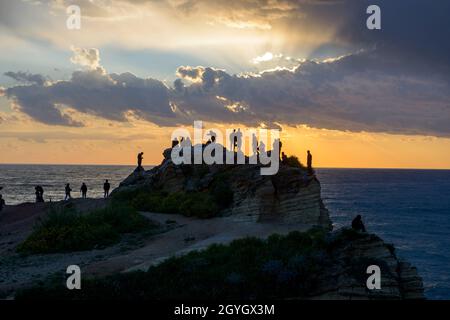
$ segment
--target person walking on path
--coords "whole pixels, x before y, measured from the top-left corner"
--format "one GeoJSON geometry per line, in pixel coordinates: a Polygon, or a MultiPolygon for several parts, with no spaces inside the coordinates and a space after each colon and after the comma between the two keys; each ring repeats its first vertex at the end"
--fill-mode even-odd
{"type": "Polygon", "coordinates": [[[71,184],[67,183],[65,189],[65,200],[71,199],[72,197],[71,198],[71,194],[72,188],[71,190],[70,185],[71,184]]]}

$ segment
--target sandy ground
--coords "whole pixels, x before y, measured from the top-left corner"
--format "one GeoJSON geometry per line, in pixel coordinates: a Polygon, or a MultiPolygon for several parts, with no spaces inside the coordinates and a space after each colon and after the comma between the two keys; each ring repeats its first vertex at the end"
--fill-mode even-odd
{"type": "MultiPolygon", "coordinates": [[[[249,236],[266,237],[273,233],[285,234],[294,230],[306,231],[310,226],[290,224],[258,223],[249,223],[233,221],[232,217],[218,218],[204,220],[172,214],[142,213],[147,218],[161,225],[163,233],[153,234],[125,235],[120,243],[104,249],[79,252],[74,253],[21,256],[15,252],[15,247],[30,234],[37,219],[45,214],[49,204],[23,204],[16,206],[10,206],[0,213],[0,296],[8,296],[17,288],[29,285],[38,280],[43,280],[50,275],[57,273],[65,274],[66,267],[73,264],[80,265],[83,276],[97,276],[106,275],[118,272],[127,272],[137,270],[147,270],[149,266],[153,265],[171,256],[202,249],[213,243],[227,243],[235,239],[249,236]]],[[[103,200],[91,200],[74,200],[76,207],[85,209],[104,205],[103,200]]]]}

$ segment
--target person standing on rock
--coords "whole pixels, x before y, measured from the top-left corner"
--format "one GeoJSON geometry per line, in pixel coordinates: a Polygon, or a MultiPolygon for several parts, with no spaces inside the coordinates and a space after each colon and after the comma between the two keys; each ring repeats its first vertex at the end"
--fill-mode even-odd
{"type": "Polygon", "coordinates": [[[104,191],[104,198],[110,197],[109,196],[110,184],[108,180],[106,180],[103,187],[104,191]]]}
{"type": "Polygon", "coordinates": [[[236,139],[236,145],[238,152],[241,152],[242,148],[242,141],[243,135],[239,127],[235,135],[236,139]]]}
{"type": "Polygon", "coordinates": [[[311,173],[313,172],[312,165],[312,153],[311,155],[310,150],[308,150],[307,153],[307,167],[309,172],[311,173]]]}
{"type": "Polygon", "coordinates": [[[138,168],[142,168],[142,164],[144,152],[140,152],[137,157],[138,167],[138,168]]]}
{"type": "Polygon", "coordinates": [[[256,156],[257,156],[258,152],[258,141],[255,133],[253,133],[252,136],[252,147],[253,155],[256,156]]]}
{"type": "Polygon", "coordinates": [[[88,189],[86,184],[83,182],[81,187],[80,189],[81,195],[82,193],[82,198],[85,199],[87,198],[87,193],[88,189]]]}
{"type": "Polygon", "coordinates": [[[72,188],[71,190],[70,185],[71,184],[67,183],[65,189],[65,200],[71,199],[72,197],[71,198],[71,194],[72,188]]]}
{"type": "Polygon", "coordinates": [[[361,215],[358,215],[353,219],[352,224],[352,229],[358,231],[362,232],[366,232],[366,230],[363,221],[362,223],[362,219],[361,215]]]}
{"type": "Polygon", "coordinates": [[[4,206],[5,206],[5,200],[4,200],[2,195],[0,193],[0,212],[2,211],[4,206]]]}

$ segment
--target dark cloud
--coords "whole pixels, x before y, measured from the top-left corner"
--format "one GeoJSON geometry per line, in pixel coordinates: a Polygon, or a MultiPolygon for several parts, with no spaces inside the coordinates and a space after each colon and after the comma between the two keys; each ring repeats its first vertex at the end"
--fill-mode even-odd
{"type": "Polygon", "coordinates": [[[4,75],[9,77],[19,82],[32,83],[43,86],[47,81],[47,79],[43,76],[39,74],[33,74],[26,72],[22,72],[18,71],[20,72],[5,72],[4,75]]]}
{"type": "Polygon", "coordinates": [[[82,112],[91,114],[113,120],[122,121],[126,120],[125,113],[129,110],[134,110],[144,118],[151,117],[169,119],[173,116],[168,103],[168,90],[162,82],[151,79],[141,79],[130,73],[119,74],[106,74],[100,69],[85,71],[75,71],[70,81],[59,81],[46,86],[37,85],[13,87],[6,89],[6,96],[15,101],[22,111],[36,120],[47,124],[77,126],[82,124],[59,111],[58,106],[67,106],[82,112]]]}
{"type": "Polygon", "coordinates": [[[45,86],[34,85],[6,88],[7,97],[16,101],[21,110],[39,121],[50,124],[75,125],[74,120],[60,113],[58,105],[69,106],[81,112],[119,121],[126,121],[125,114],[129,111],[142,118],[162,126],[171,126],[179,124],[188,124],[195,120],[219,122],[235,122],[256,126],[263,122],[269,125],[286,124],[293,125],[306,124],[314,127],[330,129],[429,135],[450,137],[450,85],[448,78],[439,74],[431,75],[423,70],[408,69],[400,59],[384,59],[377,50],[364,51],[327,62],[306,61],[294,70],[277,70],[251,76],[231,75],[222,70],[206,67],[184,67],[178,70],[179,74],[188,74],[197,81],[189,85],[184,85],[181,80],[177,81],[174,89],[166,87],[160,80],[139,78],[130,73],[118,74],[107,74],[101,70],[76,71],[69,81],[61,81],[45,86]]]}

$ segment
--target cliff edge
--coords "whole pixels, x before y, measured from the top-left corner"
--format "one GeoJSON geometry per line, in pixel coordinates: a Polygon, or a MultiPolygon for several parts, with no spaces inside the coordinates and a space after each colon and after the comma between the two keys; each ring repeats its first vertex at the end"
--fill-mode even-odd
{"type": "Polygon", "coordinates": [[[127,178],[120,185],[112,194],[136,190],[149,193],[156,192],[178,193],[201,192],[206,193],[212,190],[219,184],[226,185],[226,192],[230,193],[230,200],[225,206],[221,206],[219,216],[229,216],[236,221],[247,222],[261,222],[292,223],[323,227],[331,230],[331,222],[328,212],[321,199],[321,187],[319,181],[314,174],[310,174],[306,169],[300,166],[294,167],[281,163],[277,174],[269,176],[260,175],[261,165],[252,164],[230,165],[195,165],[175,165],[170,158],[171,148],[163,152],[164,159],[160,165],[146,171],[138,168],[127,178]]]}

